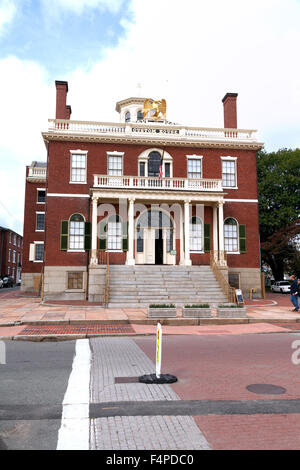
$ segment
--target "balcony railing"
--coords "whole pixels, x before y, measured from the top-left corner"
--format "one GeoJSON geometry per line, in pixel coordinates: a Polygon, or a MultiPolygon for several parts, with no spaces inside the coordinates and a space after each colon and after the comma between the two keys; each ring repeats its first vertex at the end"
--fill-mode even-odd
{"type": "Polygon", "coordinates": [[[160,190],[162,189],[180,191],[212,191],[216,192],[223,191],[222,186],[222,180],[218,179],[199,179],[177,178],[164,178],[160,179],[157,177],[120,176],[94,175],[94,188],[111,188],[134,189],[142,189],[160,190]]]}
{"type": "Polygon", "coordinates": [[[46,179],[47,175],[47,168],[37,167],[30,167],[28,171],[28,178],[33,178],[46,179]]]}
{"type": "Polygon", "coordinates": [[[242,142],[253,143],[257,142],[256,134],[256,130],[240,129],[212,128],[189,127],[180,125],[161,123],[138,122],[122,123],[82,121],[78,121],[58,119],[49,119],[49,131],[54,131],[60,134],[97,135],[117,136],[143,138],[159,139],[163,138],[177,141],[228,141],[237,140],[242,142]]]}

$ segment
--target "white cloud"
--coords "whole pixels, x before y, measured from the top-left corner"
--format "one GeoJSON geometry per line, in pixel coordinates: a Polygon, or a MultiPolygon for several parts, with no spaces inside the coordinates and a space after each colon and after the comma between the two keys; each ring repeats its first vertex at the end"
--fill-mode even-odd
{"type": "Polygon", "coordinates": [[[300,63],[297,59],[300,48],[300,4],[295,0],[253,0],[246,9],[245,3],[237,0],[213,0],[209,2],[196,0],[169,0],[132,0],[131,8],[135,17],[135,23],[123,23],[127,31],[127,35],[116,48],[107,50],[104,60],[96,64],[89,70],[79,68],[71,74],[69,81],[69,101],[72,106],[74,119],[114,120],[118,116],[113,112],[115,101],[136,94],[136,83],[142,83],[142,96],[167,99],[169,120],[193,125],[223,127],[223,109],[221,100],[227,91],[238,92],[238,126],[242,128],[258,128],[263,138],[264,132],[299,123],[300,87],[300,63]]]}
{"type": "Polygon", "coordinates": [[[49,110],[55,107],[55,95],[54,86],[47,83],[47,75],[44,69],[34,62],[22,61],[14,57],[10,57],[0,61],[0,74],[1,78],[0,97],[1,108],[0,119],[1,138],[0,143],[0,224],[19,231],[22,226],[24,205],[25,166],[35,160],[46,161],[46,151],[40,132],[48,126],[49,110]]]}
{"type": "Polygon", "coordinates": [[[0,0],[0,36],[3,34],[5,26],[7,26],[13,19],[16,13],[16,7],[15,3],[11,0],[0,0]]]}
{"type": "Polygon", "coordinates": [[[70,11],[80,16],[86,9],[94,9],[107,10],[113,13],[119,11],[124,1],[125,0],[51,0],[51,2],[48,0],[42,0],[43,5],[48,12],[58,12],[61,10],[70,11]]]}
{"type": "MultiPolygon", "coordinates": [[[[51,83],[44,67],[32,62],[25,62],[12,57],[0,61],[1,86],[0,91],[0,127],[1,131],[0,158],[7,165],[14,164],[10,171],[0,175],[0,201],[9,203],[16,195],[22,210],[15,210],[19,215],[23,209],[23,188],[18,192],[20,178],[14,175],[21,174],[24,180],[25,165],[34,160],[46,160],[46,152],[40,132],[48,128],[47,118],[55,117],[55,79],[69,80],[68,104],[72,106],[72,119],[103,121],[116,121],[115,102],[127,97],[137,95],[136,83],[142,83],[141,96],[167,99],[167,119],[187,125],[214,127],[223,127],[223,106],[221,100],[227,91],[238,93],[238,128],[258,128],[260,140],[266,139],[266,150],[274,150],[274,145],[290,147],[292,142],[296,145],[300,120],[300,63],[298,59],[300,47],[300,3],[295,0],[254,0],[247,4],[238,0],[184,0],[132,0],[130,7],[134,21],[121,21],[127,32],[116,47],[106,50],[103,59],[88,69],[80,65],[67,76],[51,77],[51,83]],[[10,185],[2,186],[2,178],[12,181],[10,185]]],[[[105,6],[108,2],[92,0],[72,1],[55,0],[63,8],[73,8],[79,15],[83,7],[105,6]]],[[[113,5],[118,9],[123,2],[117,0],[113,5]]]]}

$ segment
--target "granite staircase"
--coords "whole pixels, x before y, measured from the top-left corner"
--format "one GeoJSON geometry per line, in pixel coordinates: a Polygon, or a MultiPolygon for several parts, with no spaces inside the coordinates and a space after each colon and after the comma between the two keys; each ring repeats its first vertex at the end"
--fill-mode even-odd
{"type": "Polygon", "coordinates": [[[212,306],[222,303],[226,303],[227,301],[210,267],[211,266],[190,266],[142,265],[130,266],[110,265],[110,283],[109,308],[144,307],[154,303],[172,303],[178,306],[182,306],[186,304],[198,304],[208,303],[212,306]]]}

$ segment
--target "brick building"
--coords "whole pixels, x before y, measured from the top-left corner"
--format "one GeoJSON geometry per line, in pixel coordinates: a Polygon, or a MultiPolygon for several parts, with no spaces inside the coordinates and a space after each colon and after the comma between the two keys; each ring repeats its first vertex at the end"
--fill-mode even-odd
{"type": "Polygon", "coordinates": [[[47,299],[80,299],[99,300],[103,253],[109,253],[109,265],[137,266],[170,265],[175,270],[180,266],[209,266],[211,257],[233,285],[243,289],[245,296],[251,287],[260,293],[260,268],[256,153],[263,145],[257,141],[255,130],[237,129],[237,93],[227,93],[223,99],[224,115],[224,129],[188,127],[167,121],[165,102],[132,97],[118,102],[115,107],[120,117],[119,122],[88,122],[71,120],[71,107],[67,104],[68,82],[56,81],[56,119],[49,119],[49,129],[42,134],[47,150],[47,164],[35,162],[27,169],[24,234],[24,257],[21,289],[30,290],[37,284],[39,275],[44,272],[44,294],[47,299]]]}
{"type": "Polygon", "coordinates": [[[0,279],[7,275],[12,277],[14,279],[14,283],[19,283],[21,276],[22,263],[22,259],[23,237],[8,228],[0,227],[0,279]]]}

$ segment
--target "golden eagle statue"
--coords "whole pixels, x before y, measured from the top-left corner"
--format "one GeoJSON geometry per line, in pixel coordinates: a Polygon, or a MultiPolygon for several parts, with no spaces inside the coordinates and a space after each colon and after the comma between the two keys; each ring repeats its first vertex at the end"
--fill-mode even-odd
{"type": "Polygon", "coordinates": [[[166,119],[166,101],[165,99],[159,100],[154,101],[153,99],[146,99],[144,102],[143,112],[144,118],[149,118],[157,120],[158,119],[166,119]]]}

